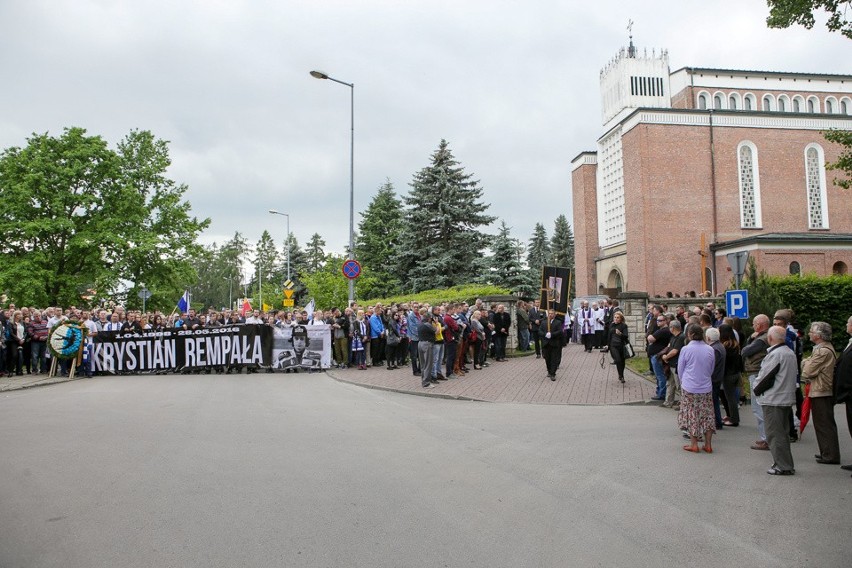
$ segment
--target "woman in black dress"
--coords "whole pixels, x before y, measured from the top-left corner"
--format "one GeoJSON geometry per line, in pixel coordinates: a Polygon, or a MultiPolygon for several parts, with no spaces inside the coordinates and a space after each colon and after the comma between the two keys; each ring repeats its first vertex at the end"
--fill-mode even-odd
{"type": "Polygon", "coordinates": [[[629,342],[629,333],[622,312],[615,312],[613,316],[613,321],[610,328],[607,341],[608,350],[617,368],[619,382],[625,383],[624,375],[625,361],[625,347],[629,342]]]}

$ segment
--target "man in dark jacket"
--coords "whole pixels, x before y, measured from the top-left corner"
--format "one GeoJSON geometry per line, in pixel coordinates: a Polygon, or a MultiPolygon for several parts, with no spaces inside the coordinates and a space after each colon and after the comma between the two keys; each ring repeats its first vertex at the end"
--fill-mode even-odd
{"type": "MultiPolygon", "coordinates": [[[[852,336],[849,341],[841,353],[835,370],[834,385],[837,404],[845,403],[845,409],[848,429],[851,437],[852,435],[852,336]]],[[[846,328],[847,334],[852,335],[852,317],[847,319],[846,328]]],[[[852,471],[852,464],[842,465],[841,468],[848,471],[852,471]]]]}
{"type": "Polygon", "coordinates": [[[548,376],[552,381],[556,381],[556,372],[561,362],[562,346],[563,324],[563,320],[557,316],[554,309],[549,309],[547,313],[547,317],[542,320],[539,329],[539,333],[542,339],[542,352],[545,360],[548,376]]]}
{"type": "Polygon", "coordinates": [[[504,304],[498,304],[493,320],[495,332],[494,336],[495,348],[495,361],[506,361],[506,346],[511,324],[511,317],[505,310],[504,304]]]}

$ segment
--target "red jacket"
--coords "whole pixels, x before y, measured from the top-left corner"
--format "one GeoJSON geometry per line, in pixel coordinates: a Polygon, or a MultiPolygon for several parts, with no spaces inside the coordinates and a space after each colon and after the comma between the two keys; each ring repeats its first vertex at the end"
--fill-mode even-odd
{"type": "Polygon", "coordinates": [[[444,321],[447,326],[446,332],[444,332],[444,336],[445,342],[451,342],[455,341],[455,337],[459,330],[459,325],[451,315],[447,314],[444,317],[444,321]]]}

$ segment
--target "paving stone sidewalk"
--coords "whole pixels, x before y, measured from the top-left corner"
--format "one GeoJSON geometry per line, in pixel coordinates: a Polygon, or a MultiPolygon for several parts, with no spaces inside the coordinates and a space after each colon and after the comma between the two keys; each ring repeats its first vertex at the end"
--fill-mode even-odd
{"type": "Polygon", "coordinates": [[[20,376],[14,375],[12,377],[0,376],[0,392],[24,389],[33,387],[60,383],[72,380],[78,380],[79,376],[74,379],[59,375],[49,378],[46,373],[36,374],[25,374],[20,376]]]}
{"type": "Polygon", "coordinates": [[[480,370],[472,370],[463,377],[441,382],[432,389],[422,389],[419,377],[413,375],[410,366],[391,371],[381,367],[364,370],[352,369],[331,369],[326,372],[336,380],[373,388],[430,396],[497,402],[548,404],[606,405],[648,402],[655,393],[655,384],[626,368],[625,375],[626,383],[622,385],[618,380],[615,367],[607,354],[601,367],[601,352],[585,353],[581,345],[570,344],[563,349],[563,358],[555,382],[548,379],[544,359],[537,359],[534,355],[510,358],[505,362],[490,361],[490,366],[480,370]]]}

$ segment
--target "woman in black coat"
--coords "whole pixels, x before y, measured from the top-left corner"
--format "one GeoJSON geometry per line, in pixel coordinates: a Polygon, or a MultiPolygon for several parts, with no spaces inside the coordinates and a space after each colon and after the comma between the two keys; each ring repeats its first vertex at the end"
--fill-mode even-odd
{"type": "Polygon", "coordinates": [[[626,358],[625,347],[629,342],[629,332],[622,313],[619,311],[613,314],[613,321],[610,327],[607,342],[608,350],[617,368],[619,381],[625,383],[624,374],[625,362],[626,358]]]}

